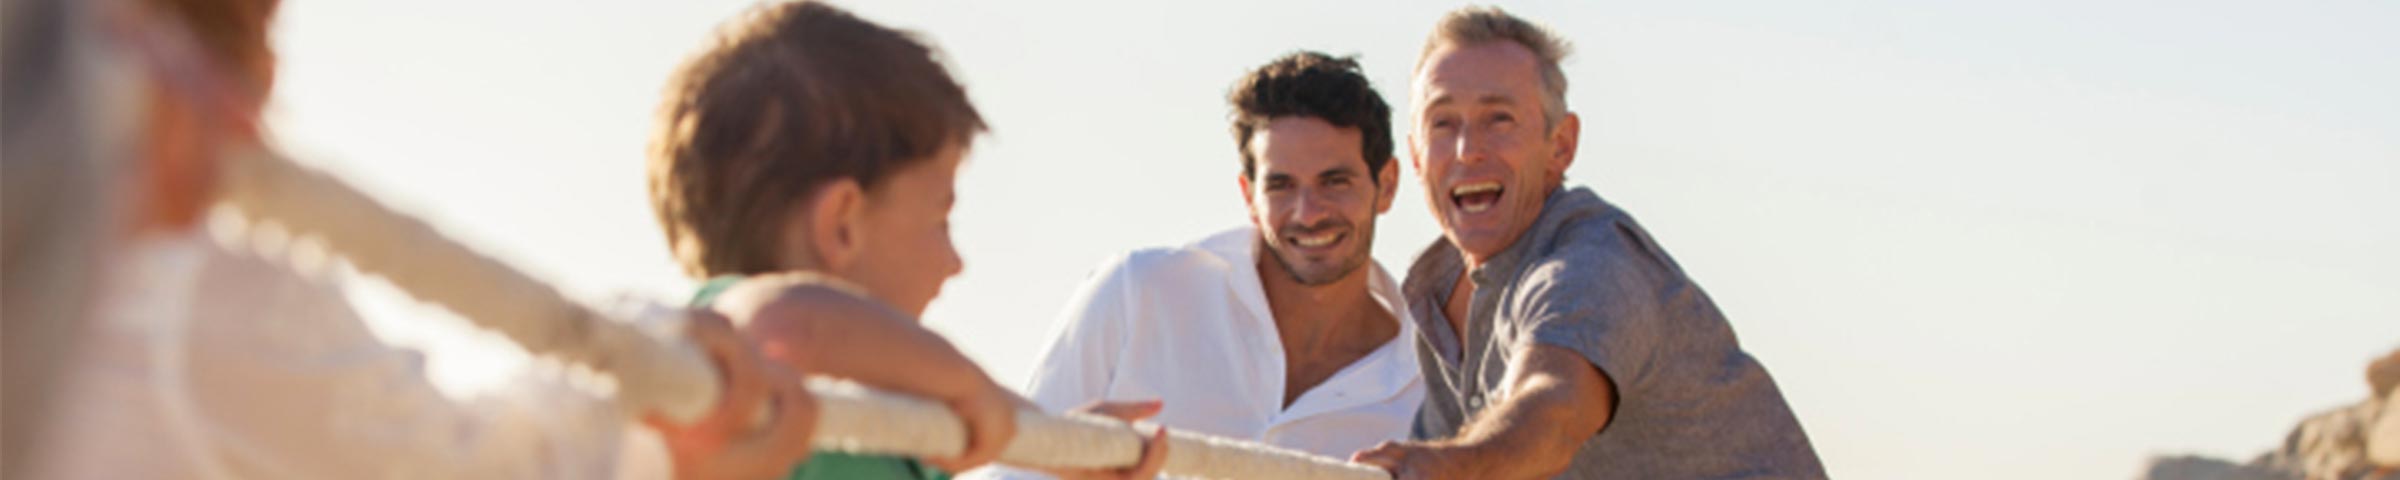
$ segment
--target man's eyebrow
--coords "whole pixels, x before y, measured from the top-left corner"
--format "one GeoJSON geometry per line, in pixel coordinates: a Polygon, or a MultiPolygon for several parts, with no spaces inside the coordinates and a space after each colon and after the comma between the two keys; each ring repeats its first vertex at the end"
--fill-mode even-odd
{"type": "MultiPolygon", "coordinates": [[[[1516,98],[1505,93],[1493,92],[1477,95],[1473,98],[1473,102],[1480,105],[1514,105],[1518,102],[1516,98]]],[[[1449,92],[1440,92],[1425,102],[1425,108],[1436,108],[1459,102],[1456,96],[1449,92]]]]}
{"type": "Polygon", "coordinates": [[[1424,104],[1429,108],[1443,106],[1453,102],[1453,96],[1447,92],[1438,92],[1424,104]]]}

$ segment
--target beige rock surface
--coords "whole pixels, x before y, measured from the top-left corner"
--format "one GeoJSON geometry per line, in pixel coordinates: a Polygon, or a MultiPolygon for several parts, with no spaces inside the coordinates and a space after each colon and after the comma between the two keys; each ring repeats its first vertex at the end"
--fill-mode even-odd
{"type": "Polygon", "coordinates": [[[2381,468],[2388,469],[2400,468],[2400,387],[2386,391],[2381,417],[2373,425],[2367,439],[2368,457],[2381,468]]]}
{"type": "Polygon", "coordinates": [[[2372,395],[2355,403],[2309,416],[2294,427],[2280,447],[2244,464],[2200,457],[2183,456],[2154,459],[2142,478],[2157,480],[2261,480],[2280,479],[2303,480],[2400,480],[2400,349],[2370,362],[2365,374],[2372,395]]]}

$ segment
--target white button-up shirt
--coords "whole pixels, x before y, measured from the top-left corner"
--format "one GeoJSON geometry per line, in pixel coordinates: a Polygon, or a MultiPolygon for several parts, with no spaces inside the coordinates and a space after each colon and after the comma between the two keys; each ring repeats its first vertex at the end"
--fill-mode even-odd
{"type": "Polygon", "coordinates": [[[1387,440],[1407,439],[1424,392],[1411,342],[1416,333],[1398,285],[1379,264],[1369,263],[1369,292],[1398,323],[1398,334],[1373,352],[1351,364],[1284,407],[1286,357],[1255,262],[1257,232],[1245,227],[1216,234],[1185,247],[1137,250],[1103,265],[1077,292],[1062,313],[1053,338],[1025,391],[1033,402],[1055,413],[1102,400],[1163,400],[1163,410],[1152,420],[1174,429],[1256,441],[1339,459],[1387,440]]]}

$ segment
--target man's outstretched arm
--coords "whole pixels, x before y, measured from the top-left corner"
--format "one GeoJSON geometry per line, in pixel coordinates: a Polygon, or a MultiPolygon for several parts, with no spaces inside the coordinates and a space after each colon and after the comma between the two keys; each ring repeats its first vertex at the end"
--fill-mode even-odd
{"type": "Polygon", "coordinates": [[[1537,344],[1526,347],[1510,366],[1507,381],[1510,396],[1468,420],[1453,438],[1414,442],[1389,442],[1353,455],[1353,461],[1380,466],[1393,472],[1398,479],[1475,478],[1508,479],[1544,479],[1568,469],[1580,447],[1609,423],[1617,398],[1613,382],[1605,373],[1571,349],[1537,344]]]}

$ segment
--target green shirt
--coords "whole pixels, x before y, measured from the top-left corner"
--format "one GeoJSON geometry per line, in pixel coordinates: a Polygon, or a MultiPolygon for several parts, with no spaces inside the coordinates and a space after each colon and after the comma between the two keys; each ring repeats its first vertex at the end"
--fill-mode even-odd
{"type": "MultiPolygon", "coordinates": [[[[853,454],[818,450],[812,453],[809,459],[793,468],[787,477],[791,480],[848,479],[867,479],[948,480],[948,474],[921,462],[906,457],[853,454]]],[[[739,281],[742,277],[729,275],[714,278],[705,283],[695,294],[690,306],[697,308],[710,304],[715,297],[739,281]]]]}

